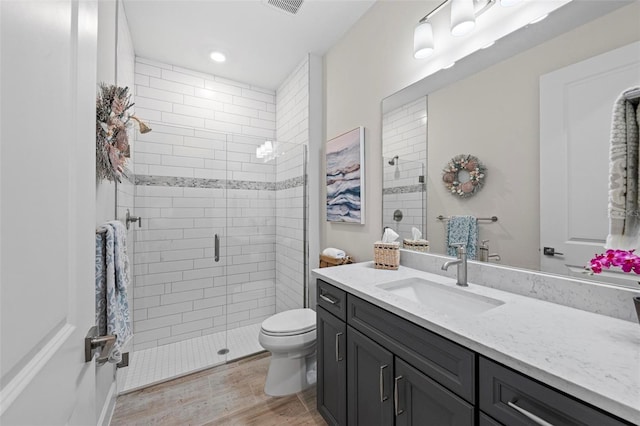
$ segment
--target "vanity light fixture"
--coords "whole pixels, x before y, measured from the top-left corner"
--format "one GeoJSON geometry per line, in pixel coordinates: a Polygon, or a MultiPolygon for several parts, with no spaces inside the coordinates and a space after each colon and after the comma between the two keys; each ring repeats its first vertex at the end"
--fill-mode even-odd
{"type": "Polygon", "coordinates": [[[432,54],[434,50],[433,28],[431,23],[427,21],[419,22],[414,31],[414,57],[417,59],[422,59],[426,58],[432,54]]]}
{"type": "Polygon", "coordinates": [[[209,58],[215,62],[221,63],[226,61],[226,57],[222,52],[216,51],[212,51],[209,58]]]}
{"type": "Polygon", "coordinates": [[[468,34],[475,28],[475,19],[476,18],[474,5],[474,0],[451,0],[451,33],[453,36],[460,37],[468,34]]]}
{"type": "Polygon", "coordinates": [[[450,31],[453,36],[462,36],[468,34],[475,26],[475,19],[495,4],[497,0],[445,0],[420,20],[414,30],[414,57],[417,59],[423,59],[428,57],[434,52],[435,46],[435,41],[433,27],[429,19],[450,3],[451,23],[450,31]]]}

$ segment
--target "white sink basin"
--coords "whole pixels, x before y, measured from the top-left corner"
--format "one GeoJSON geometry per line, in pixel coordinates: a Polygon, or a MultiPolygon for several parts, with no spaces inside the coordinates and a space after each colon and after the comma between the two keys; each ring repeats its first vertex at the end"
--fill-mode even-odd
{"type": "Polygon", "coordinates": [[[459,315],[467,315],[478,314],[487,311],[503,304],[503,301],[480,295],[466,291],[463,287],[451,287],[432,281],[420,278],[414,277],[377,285],[378,287],[396,295],[420,304],[430,309],[454,316],[459,315]]]}

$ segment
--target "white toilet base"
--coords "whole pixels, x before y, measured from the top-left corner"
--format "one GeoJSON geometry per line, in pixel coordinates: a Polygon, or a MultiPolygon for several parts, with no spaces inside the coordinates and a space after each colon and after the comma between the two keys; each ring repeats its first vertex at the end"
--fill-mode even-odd
{"type": "Polygon", "coordinates": [[[316,358],[315,344],[312,353],[305,356],[301,356],[292,358],[287,354],[276,354],[272,353],[272,357],[268,372],[264,390],[267,395],[274,396],[284,396],[294,394],[310,387],[314,383],[308,383],[307,376],[307,366],[312,365],[316,358]]]}

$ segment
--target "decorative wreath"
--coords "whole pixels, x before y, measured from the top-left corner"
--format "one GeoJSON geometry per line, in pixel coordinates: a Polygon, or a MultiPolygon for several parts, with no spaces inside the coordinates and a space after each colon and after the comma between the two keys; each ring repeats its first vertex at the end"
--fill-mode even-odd
{"type": "Polygon", "coordinates": [[[470,197],[480,190],[484,183],[484,178],[486,173],[486,169],[475,156],[462,154],[454,157],[443,170],[443,181],[447,189],[454,195],[464,198],[470,197]],[[460,171],[468,171],[469,179],[463,182],[460,181],[460,171]]]}
{"type": "Polygon", "coordinates": [[[128,94],[128,87],[121,88],[114,85],[106,85],[102,82],[96,101],[96,175],[98,179],[106,179],[120,182],[129,154],[129,148],[127,128],[132,127],[131,116],[127,111],[134,105],[130,101],[130,94],[128,94]]]}

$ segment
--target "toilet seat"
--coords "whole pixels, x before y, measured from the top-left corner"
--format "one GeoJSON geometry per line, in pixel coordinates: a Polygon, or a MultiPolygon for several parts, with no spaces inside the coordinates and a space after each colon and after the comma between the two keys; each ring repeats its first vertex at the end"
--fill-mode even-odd
{"type": "Polygon", "coordinates": [[[316,313],[311,309],[306,308],[304,309],[295,309],[282,312],[272,316],[263,321],[261,328],[261,332],[267,335],[274,336],[293,336],[308,333],[316,330],[316,313]]]}

